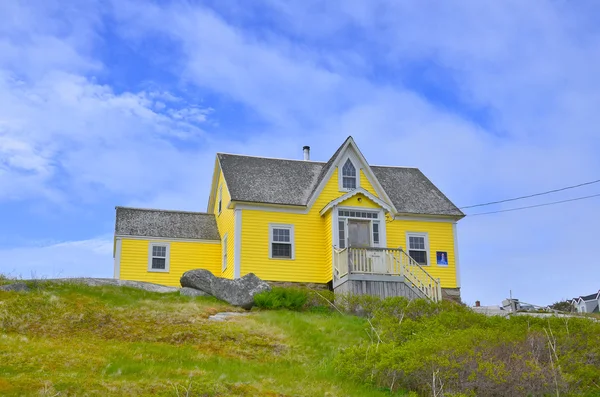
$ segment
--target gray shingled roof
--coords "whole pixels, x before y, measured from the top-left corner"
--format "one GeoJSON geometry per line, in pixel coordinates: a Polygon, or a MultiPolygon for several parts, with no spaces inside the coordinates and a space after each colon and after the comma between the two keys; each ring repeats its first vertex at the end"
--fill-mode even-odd
{"type": "MultiPolygon", "coordinates": [[[[262,203],[306,206],[312,194],[333,164],[343,144],[327,163],[254,157],[219,153],[218,156],[222,170],[233,201],[256,202],[262,203]]],[[[374,173],[397,210],[401,213],[432,215],[465,216],[420,170],[413,168],[370,166],[374,173]]]]}
{"type": "Polygon", "coordinates": [[[419,169],[415,168],[392,167],[380,166],[370,166],[373,172],[398,211],[402,213],[432,215],[464,216],[463,212],[458,209],[419,169]]]}
{"type": "Polygon", "coordinates": [[[232,200],[237,201],[304,206],[308,201],[312,191],[318,180],[323,164],[318,162],[275,159],[226,154],[219,153],[218,156],[221,166],[232,200]]]}
{"type": "Polygon", "coordinates": [[[171,211],[122,207],[116,207],[116,214],[115,235],[121,235],[174,238],[215,240],[220,240],[215,218],[213,214],[195,212],[171,211]]]}
{"type": "Polygon", "coordinates": [[[581,299],[585,301],[590,301],[595,300],[598,295],[598,293],[593,293],[595,294],[592,294],[584,296],[580,296],[581,299]]]}

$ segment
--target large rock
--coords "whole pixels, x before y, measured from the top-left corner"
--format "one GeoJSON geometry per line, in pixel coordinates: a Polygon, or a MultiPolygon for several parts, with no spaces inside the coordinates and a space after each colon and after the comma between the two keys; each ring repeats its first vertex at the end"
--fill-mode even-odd
{"type": "Polygon", "coordinates": [[[213,281],[213,296],[219,299],[226,301],[232,305],[241,307],[250,310],[254,304],[254,295],[266,291],[271,291],[271,286],[252,273],[250,273],[241,278],[233,280],[215,277],[213,281]]]}
{"type": "Polygon", "coordinates": [[[254,295],[266,291],[270,291],[271,287],[265,282],[252,273],[250,273],[241,278],[233,280],[214,276],[210,271],[202,269],[188,271],[184,273],[180,280],[182,287],[194,288],[210,294],[219,299],[227,302],[232,305],[247,309],[251,309],[254,304],[254,295]]]}
{"type": "Polygon", "coordinates": [[[28,292],[29,288],[25,283],[21,282],[17,282],[12,284],[4,285],[0,286],[0,290],[3,291],[27,292],[28,292]]]}
{"type": "Polygon", "coordinates": [[[216,278],[210,271],[202,269],[196,269],[185,272],[180,279],[181,286],[196,289],[207,293],[213,296],[212,284],[214,279],[216,278]]]}
{"type": "Polygon", "coordinates": [[[210,294],[200,290],[192,288],[186,287],[184,287],[180,289],[180,295],[185,296],[191,297],[206,296],[211,296],[210,294]]]}

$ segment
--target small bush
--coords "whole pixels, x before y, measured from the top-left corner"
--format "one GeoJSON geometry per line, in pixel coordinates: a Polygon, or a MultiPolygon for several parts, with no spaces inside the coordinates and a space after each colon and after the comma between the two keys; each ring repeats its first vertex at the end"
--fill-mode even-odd
{"type": "Polygon", "coordinates": [[[333,305],[334,295],[333,291],[325,290],[314,290],[309,288],[297,287],[274,287],[271,291],[258,294],[254,297],[255,306],[260,309],[274,310],[281,309],[294,310],[296,311],[305,310],[313,312],[328,313],[333,310],[333,305]]]}
{"type": "Polygon", "coordinates": [[[274,287],[271,291],[265,292],[255,295],[254,300],[256,307],[263,309],[278,309],[299,310],[303,309],[309,298],[308,291],[297,288],[290,288],[274,287]]]}

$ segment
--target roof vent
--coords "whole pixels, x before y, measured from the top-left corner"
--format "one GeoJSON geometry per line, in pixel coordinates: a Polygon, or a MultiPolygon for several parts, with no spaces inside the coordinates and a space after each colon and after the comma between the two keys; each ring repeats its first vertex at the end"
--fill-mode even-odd
{"type": "Polygon", "coordinates": [[[310,159],[310,146],[304,146],[303,149],[304,159],[305,161],[309,161],[310,159]]]}

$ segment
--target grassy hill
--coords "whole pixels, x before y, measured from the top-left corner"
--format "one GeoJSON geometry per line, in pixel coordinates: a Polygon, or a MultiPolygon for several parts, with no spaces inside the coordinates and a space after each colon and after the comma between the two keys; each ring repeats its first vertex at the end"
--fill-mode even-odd
{"type": "MultiPolygon", "coordinates": [[[[322,307],[306,308],[302,311],[260,310],[222,322],[209,321],[208,317],[219,312],[239,310],[212,298],[187,298],[176,293],[157,294],[124,287],[91,287],[75,284],[32,284],[28,293],[0,292],[0,396],[266,396],[435,396],[439,397],[500,396],[600,396],[600,322],[584,318],[485,317],[459,305],[447,302],[439,304],[395,298],[380,300],[368,297],[347,297],[339,304],[348,311],[361,310],[369,319],[337,313],[322,307]]],[[[255,300],[264,308],[300,303],[299,291],[279,290],[255,300]]]]}
{"type": "Polygon", "coordinates": [[[363,343],[366,339],[366,321],[357,317],[328,313],[277,311],[264,311],[222,322],[208,321],[209,315],[219,312],[238,310],[212,298],[187,298],[174,294],[160,294],[120,287],[90,287],[79,285],[45,283],[28,293],[0,292],[0,396],[73,396],[92,395],[146,396],[382,396],[386,393],[348,379],[334,370],[333,358],[341,347],[363,343]]]}

